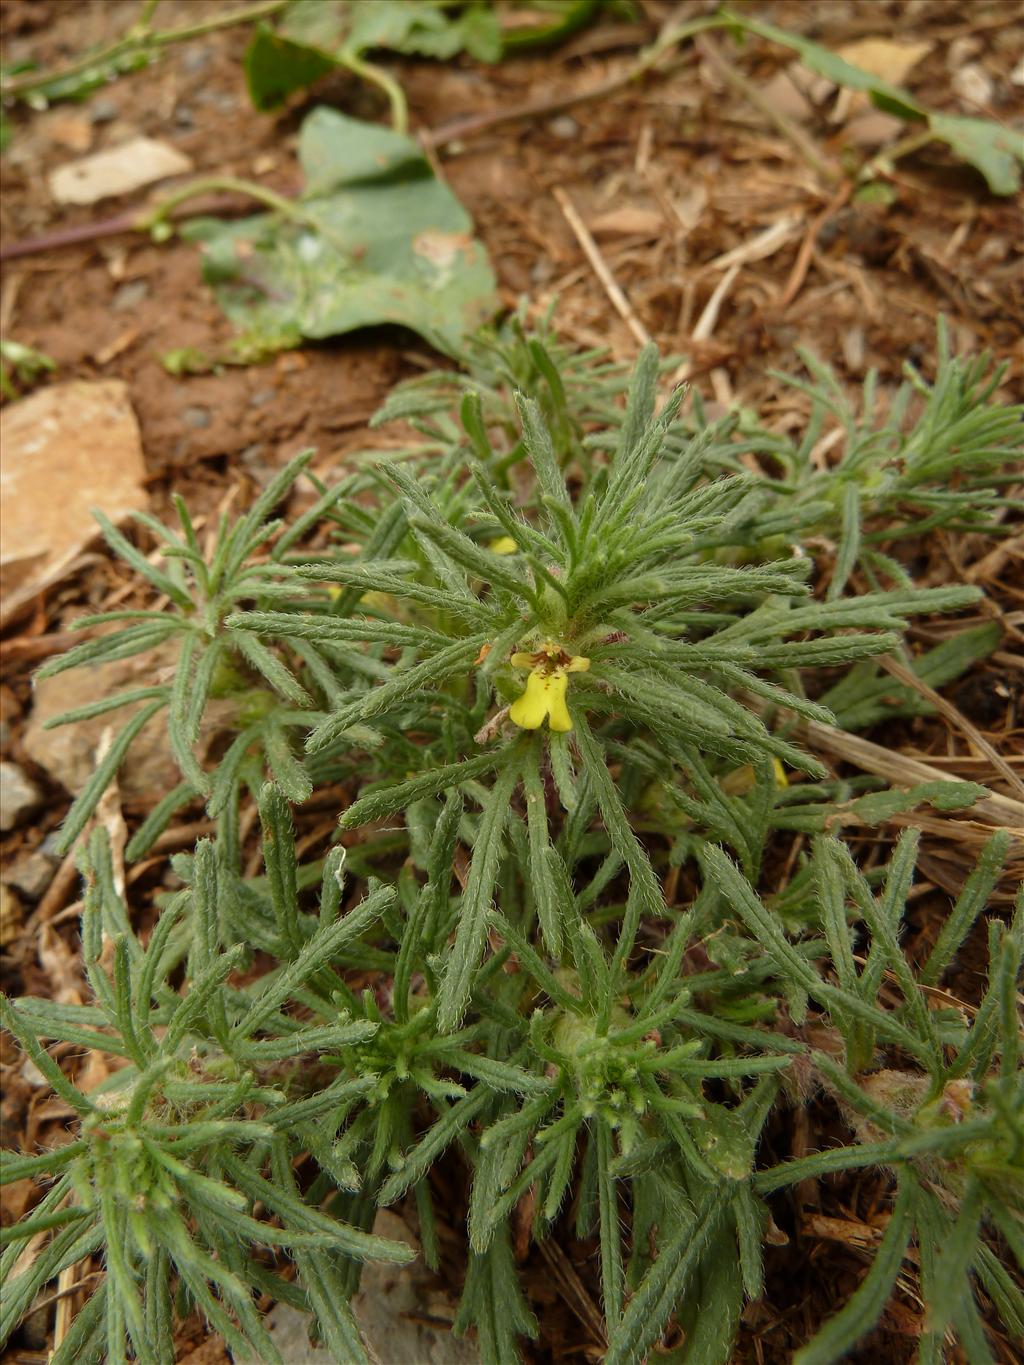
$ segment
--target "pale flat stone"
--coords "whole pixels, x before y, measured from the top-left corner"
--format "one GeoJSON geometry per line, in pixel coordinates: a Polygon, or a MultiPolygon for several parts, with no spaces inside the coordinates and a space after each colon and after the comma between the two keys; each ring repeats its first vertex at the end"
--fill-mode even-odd
{"type": "Polygon", "coordinates": [[[844,133],[847,140],[859,146],[868,147],[882,146],[894,140],[905,129],[906,124],[895,117],[873,107],[868,107],[848,120],[845,126],[844,133]]]}
{"type": "Polygon", "coordinates": [[[117,147],[102,151],[59,167],[49,174],[48,183],[51,195],[57,203],[84,205],[95,203],[105,198],[123,195],[168,178],[189,173],[194,166],[189,157],[167,143],[143,137],[134,139],[117,147]]]}
{"type": "Polygon", "coordinates": [[[814,112],[814,108],[810,100],[793,77],[792,68],[786,68],[777,72],[761,89],[761,95],[766,104],[775,112],[791,119],[799,121],[810,119],[814,112]]]}
{"type": "Polygon", "coordinates": [[[42,795],[38,788],[16,763],[0,760],[0,830],[7,832],[22,824],[41,805],[42,795]]]}
{"type": "MultiPolygon", "coordinates": [[[[326,1348],[311,1343],[309,1334],[312,1323],[311,1315],[280,1301],[272,1307],[266,1316],[264,1324],[283,1360],[289,1365],[334,1365],[334,1357],[326,1348]]],[[[244,1365],[265,1365],[261,1358],[249,1358],[244,1365]]]]}
{"type": "Polygon", "coordinates": [[[974,62],[965,64],[953,73],[951,84],[961,102],[969,112],[974,113],[992,103],[995,91],[992,79],[979,63],[974,62]]]}
{"type": "Polygon", "coordinates": [[[29,900],[35,902],[42,896],[52,880],[55,872],[55,863],[40,852],[34,852],[19,859],[5,870],[6,882],[29,900]]]}
{"type": "MultiPolygon", "coordinates": [[[[86,665],[35,682],[32,709],[21,740],[26,754],[72,795],[77,797],[95,771],[96,757],[108,728],[116,736],[130,718],[146,703],[140,702],[85,720],[46,730],[46,722],[63,713],[136,688],[169,682],[173,677],[179,653],[179,642],[172,640],[136,656],[92,666],[86,665]]],[[[159,713],[134,739],[120,766],[118,777],[120,793],[126,800],[150,808],[183,779],[171,747],[165,714],[159,713]]],[[[229,699],[213,699],[206,702],[197,750],[201,756],[215,734],[236,727],[236,704],[229,699]]]]}
{"type": "MultiPolygon", "coordinates": [[[[436,1288],[436,1279],[421,1257],[409,1264],[371,1263],[364,1267],[352,1306],[362,1334],[379,1359],[389,1365],[481,1365],[475,1339],[455,1336],[445,1329],[411,1319],[418,1317],[442,1318],[453,1311],[442,1292],[436,1288]]],[[[419,1249],[407,1223],[390,1210],[379,1210],[372,1229],[375,1235],[405,1242],[419,1249]]]]}
{"type": "Polygon", "coordinates": [[[138,426],[124,382],[114,380],[98,382],[79,381],[48,387],[3,408],[0,414],[0,523],[4,528],[0,547],[0,598],[5,602],[16,590],[20,595],[49,578],[56,569],[74,559],[98,534],[90,509],[97,507],[116,523],[149,503],[144,484],[146,473],[138,426]]]}
{"type": "MultiPolygon", "coordinates": [[[[353,1311],[371,1355],[383,1365],[480,1365],[480,1356],[474,1339],[453,1337],[446,1329],[413,1319],[451,1316],[452,1306],[421,1258],[406,1265],[369,1263],[362,1270],[359,1290],[352,1302],[353,1311]]],[[[280,1302],[269,1311],[265,1324],[287,1365],[330,1365],[333,1358],[327,1350],[309,1343],[310,1316],[280,1302]]],[[[374,1223],[373,1234],[404,1242],[419,1250],[416,1239],[403,1219],[389,1210],[379,1210],[374,1223]]],[[[248,1361],[245,1365],[263,1365],[258,1361],[248,1361]]]]}
{"type": "MultiPolygon", "coordinates": [[[[105,730],[112,728],[115,735],[143,703],[50,730],[44,728],[46,722],[59,714],[125,691],[166,679],[178,654],[173,644],[124,660],[73,669],[35,683],[32,711],[22,739],[26,754],[75,797],[95,772],[96,756],[105,730]]],[[[165,717],[159,716],[142,730],[130,747],[119,772],[120,791],[125,798],[151,806],[181,781],[180,771],[171,751],[165,717]]]]}

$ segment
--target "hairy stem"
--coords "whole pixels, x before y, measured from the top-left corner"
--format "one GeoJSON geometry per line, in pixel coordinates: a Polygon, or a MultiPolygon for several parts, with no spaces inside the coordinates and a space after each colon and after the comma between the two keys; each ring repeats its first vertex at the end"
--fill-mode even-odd
{"type": "Polygon", "coordinates": [[[156,6],[151,0],[147,0],[139,19],[121,38],[106,47],[88,54],[58,69],[40,73],[30,73],[1,84],[0,89],[5,97],[23,98],[56,82],[72,78],[98,66],[134,52],[152,48],[158,48],[194,39],[227,28],[268,18],[284,8],[289,0],[263,0],[249,7],[217,15],[196,23],[165,30],[149,30],[149,23],[156,6]]]}

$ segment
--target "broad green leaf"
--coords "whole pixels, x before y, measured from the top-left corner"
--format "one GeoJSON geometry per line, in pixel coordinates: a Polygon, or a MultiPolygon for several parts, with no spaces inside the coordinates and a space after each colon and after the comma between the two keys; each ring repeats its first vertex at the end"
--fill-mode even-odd
{"type": "Polygon", "coordinates": [[[258,26],[243,61],[251,101],[260,111],[278,107],[291,92],[309,85],[334,68],[344,66],[366,75],[363,54],[381,50],[448,61],[463,52],[481,62],[498,62],[503,55],[559,43],[585,27],[602,11],[597,0],[561,0],[551,3],[522,4],[503,14],[494,5],[478,0],[468,4],[434,3],[426,0],[296,0],[292,0],[275,29],[265,24],[258,26]]]}
{"type": "Polygon", "coordinates": [[[257,27],[243,60],[243,67],[250,98],[255,108],[262,112],[279,107],[292,92],[307,86],[336,68],[337,62],[314,47],[295,42],[264,23],[257,27]]]}
{"type": "Polygon", "coordinates": [[[598,0],[561,0],[561,4],[539,3],[532,7],[541,12],[535,16],[516,6],[517,23],[507,25],[501,32],[501,48],[506,53],[549,46],[564,40],[585,27],[601,9],[607,11],[611,6],[598,4],[598,0]]]}
{"type": "Polygon", "coordinates": [[[305,120],[300,135],[299,155],[306,185],[304,198],[308,201],[326,197],[345,187],[373,183],[379,188],[404,180],[421,189],[424,181],[435,183],[421,148],[415,141],[384,126],[357,121],[322,107],[305,120]]]}
{"type": "Polygon", "coordinates": [[[295,4],[289,6],[281,22],[281,30],[292,42],[318,48],[324,53],[336,53],[342,46],[350,30],[346,17],[352,6],[344,0],[298,0],[295,4]]]}
{"type": "Polygon", "coordinates": [[[496,13],[488,6],[477,4],[462,7],[461,12],[453,12],[452,8],[429,3],[410,3],[406,0],[376,0],[373,4],[358,3],[346,5],[349,28],[346,46],[359,52],[379,48],[447,60],[464,50],[481,60],[497,61],[501,54],[501,36],[496,13]]]}
{"type": "Polygon", "coordinates": [[[961,158],[980,172],[994,194],[1006,196],[1015,194],[1021,188],[1021,167],[1024,163],[1024,136],[989,119],[935,113],[929,113],[929,125],[934,138],[944,142],[961,158]]]}
{"type": "Polygon", "coordinates": [[[293,218],[266,213],[229,224],[210,218],[192,224],[186,235],[203,243],[204,272],[228,318],[272,347],[297,343],[299,338],[323,339],[366,326],[390,323],[411,328],[442,352],[456,353],[465,336],[487,320],[496,309],[493,273],[482,245],[474,239],[471,219],[448,188],[435,178],[415,141],[319,107],[305,120],[300,137],[300,160],[308,188],[293,218]]]}
{"type": "Polygon", "coordinates": [[[299,0],[288,7],[277,28],[259,24],[244,57],[244,70],[251,100],[261,112],[279,106],[293,91],[306,87],[335,68],[352,65],[363,53],[378,49],[446,60],[464,51],[481,61],[494,62],[502,56],[502,37],[497,14],[489,5],[445,6],[418,0],[376,0],[351,3],[346,0],[299,0]]]}

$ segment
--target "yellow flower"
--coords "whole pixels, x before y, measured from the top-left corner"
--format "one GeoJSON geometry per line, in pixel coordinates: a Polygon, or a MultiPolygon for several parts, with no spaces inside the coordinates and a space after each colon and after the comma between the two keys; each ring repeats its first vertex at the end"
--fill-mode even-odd
{"type": "Polygon", "coordinates": [[[566,703],[568,679],[564,670],[558,669],[546,675],[539,670],[532,671],[527,679],[525,691],[511,707],[509,715],[514,724],[526,729],[538,729],[548,718],[550,730],[564,732],[571,730],[572,724],[566,703]]]}
{"type": "Polygon", "coordinates": [[[510,555],[518,552],[519,547],[516,541],[510,536],[506,535],[491,541],[488,547],[491,552],[500,555],[510,555]]]}
{"type": "Polygon", "coordinates": [[[527,729],[538,729],[547,718],[550,730],[563,733],[572,730],[572,722],[566,703],[569,673],[589,670],[590,659],[580,656],[571,656],[559,645],[547,640],[536,652],[518,652],[512,655],[512,666],[531,669],[523,694],[510,706],[509,717],[515,725],[527,729]]]}

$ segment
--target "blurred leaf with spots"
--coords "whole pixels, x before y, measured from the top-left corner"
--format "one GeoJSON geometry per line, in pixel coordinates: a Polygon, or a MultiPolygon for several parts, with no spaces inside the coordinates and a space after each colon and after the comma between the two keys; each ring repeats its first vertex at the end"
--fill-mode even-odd
{"type": "Polygon", "coordinates": [[[248,333],[278,346],[339,335],[361,327],[389,323],[410,327],[443,353],[457,353],[466,336],[496,313],[495,279],[484,248],[474,236],[472,220],[449,189],[437,180],[414,140],[319,107],[306,120],[301,131],[299,157],[308,187],[292,218],[267,213],[230,223],[208,218],[191,224],[184,235],[203,244],[204,274],[229,318],[248,333]]]}
{"type": "Polygon", "coordinates": [[[252,105],[263,112],[279,106],[292,92],[308,86],[334,69],[343,68],[371,80],[380,79],[380,69],[365,61],[365,54],[380,50],[447,61],[463,53],[481,62],[497,62],[503,55],[560,42],[587,25],[602,8],[594,0],[518,5],[506,10],[488,3],[438,4],[423,0],[374,0],[373,4],[336,0],[298,0],[287,8],[276,25],[259,24],[243,60],[252,105]]]}

